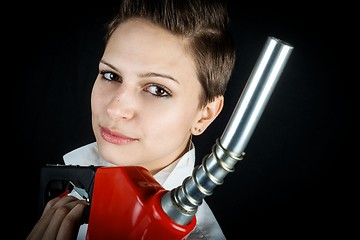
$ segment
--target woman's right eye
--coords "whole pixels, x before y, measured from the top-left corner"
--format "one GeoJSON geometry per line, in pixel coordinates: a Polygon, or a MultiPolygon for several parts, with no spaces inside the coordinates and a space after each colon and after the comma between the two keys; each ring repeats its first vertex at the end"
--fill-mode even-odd
{"type": "Polygon", "coordinates": [[[118,82],[120,81],[120,77],[115,73],[107,71],[101,71],[100,74],[101,74],[103,79],[107,81],[118,81],[118,82]]]}

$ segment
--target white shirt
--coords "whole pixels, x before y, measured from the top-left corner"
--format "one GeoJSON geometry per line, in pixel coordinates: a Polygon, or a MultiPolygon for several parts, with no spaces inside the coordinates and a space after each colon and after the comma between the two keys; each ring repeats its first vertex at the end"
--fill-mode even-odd
{"type": "MultiPolygon", "coordinates": [[[[193,147],[180,158],[168,166],[157,173],[153,177],[164,189],[169,190],[180,186],[185,178],[191,175],[195,165],[195,148],[193,147]]],[[[219,240],[226,239],[215,217],[207,203],[203,199],[203,203],[198,208],[196,215],[196,226],[187,239],[188,240],[198,239],[219,240]]],[[[100,157],[96,142],[94,142],[76,149],[64,155],[63,158],[66,165],[75,165],[86,166],[90,165],[99,166],[115,166],[112,164],[107,162],[100,157]]],[[[80,228],[77,240],[82,240],[86,239],[86,235],[88,224],[83,224],[80,228]]]]}

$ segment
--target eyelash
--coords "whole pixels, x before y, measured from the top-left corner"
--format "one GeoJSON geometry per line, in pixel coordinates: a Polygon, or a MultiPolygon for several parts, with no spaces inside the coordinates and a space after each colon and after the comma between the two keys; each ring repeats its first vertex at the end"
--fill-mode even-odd
{"type": "MultiPolygon", "coordinates": [[[[153,96],[161,98],[166,97],[171,97],[171,91],[164,86],[160,84],[156,84],[152,83],[151,84],[147,84],[144,89],[145,92],[147,92],[153,96]],[[153,88],[151,87],[156,87],[155,91],[160,92],[160,95],[155,94],[149,91],[149,88],[153,88]]],[[[100,75],[102,75],[102,79],[109,82],[116,81],[114,82],[122,83],[122,79],[117,74],[110,71],[108,71],[102,70],[101,72],[100,70],[100,75]],[[111,75],[110,77],[106,77],[106,75],[111,75]]]]}
{"type": "Polygon", "coordinates": [[[170,92],[165,86],[158,84],[148,84],[145,89],[147,89],[146,92],[148,92],[152,95],[156,97],[170,97],[172,96],[170,92]],[[155,94],[151,93],[148,89],[152,87],[156,87],[157,89],[154,91],[160,92],[160,95],[155,94]]]}
{"type": "Polygon", "coordinates": [[[114,81],[121,83],[122,83],[122,81],[118,75],[110,71],[108,71],[102,70],[101,72],[100,70],[100,75],[102,75],[102,78],[103,80],[111,82],[114,81]],[[111,77],[106,77],[106,75],[111,75],[112,77],[113,78],[117,78],[115,79],[111,79],[111,77]]]}

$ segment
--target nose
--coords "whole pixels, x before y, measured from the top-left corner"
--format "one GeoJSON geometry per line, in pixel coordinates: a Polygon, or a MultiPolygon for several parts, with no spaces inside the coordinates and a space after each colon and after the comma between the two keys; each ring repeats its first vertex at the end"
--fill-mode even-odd
{"type": "Polygon", "coordinates": [[[134,93],[130,93],[132,92],[123,88],[116,92],[116,93],[108,105],[107,110],[107,112],[112,119],[116,121],[127,120],[133,118],[135,111],[135,98],[134,93]]]}

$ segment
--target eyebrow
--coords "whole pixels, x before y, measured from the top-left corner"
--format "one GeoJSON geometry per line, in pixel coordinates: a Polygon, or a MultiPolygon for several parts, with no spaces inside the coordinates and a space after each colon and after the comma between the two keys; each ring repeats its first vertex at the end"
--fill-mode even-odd
{"type": "Polygon", "coordinates": [[[157,77],[166,78],[171,80],[177,83],[179,83],[178,80],[177,80],[174,78],[168,75],[164,74],[156,73],[152,72],[148,72],[150,73],[140,74],[141,77],[157,77]]]}
{"type": "Polygon", "coordinates": [[[109,63],[108,63],[102,59],[101,58],[100,62],[115,70],[119,72],[117,68],[111,64],[109,63]]]}
{"type": "MultiPolygon", "coordinates": [[[[159,73],[149,72],[147,73],[141,74],[138,76],[143,77],[159,77],[168,79],[173,81],[179,84],[179,81],[171,76],[169,75],[159,73]]],[[[116,67],[109,63],[108,63],[105,61],[101,59],[100,62],[117,71],[120,72],[116,67]]]]}

